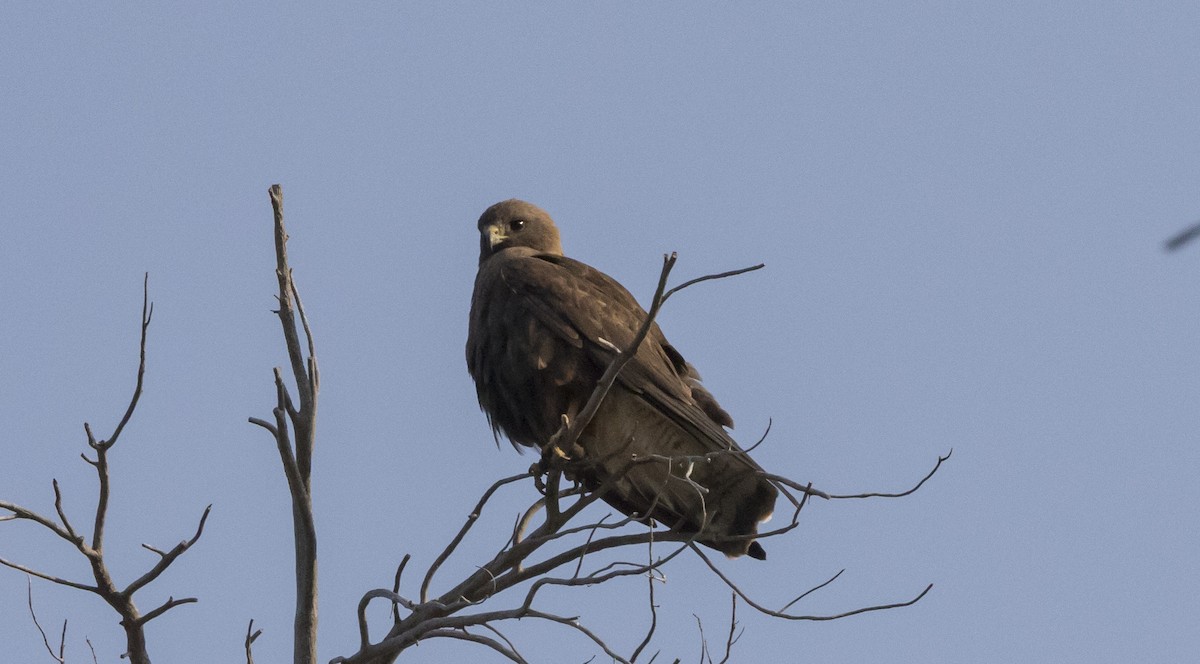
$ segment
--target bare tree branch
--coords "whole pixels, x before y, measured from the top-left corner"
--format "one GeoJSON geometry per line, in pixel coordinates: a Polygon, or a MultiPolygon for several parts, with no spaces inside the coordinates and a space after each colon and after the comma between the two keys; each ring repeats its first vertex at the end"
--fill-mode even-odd
{"type": "Polygon", "coordinates": [[[471,633],[463,629],[459,630],[453,629],[435,629],[425,635],[426,638],[449,638],[477,643],[489,647],[504,656],[511,661],[521,664],[528,664],[526,660],[522,657],[511,647],[511,643],[505,644],[491,638],[471,633]]]}
{"type": "Polygon", "coordinates": [[[34,624],[41,636],[45,647],[50,656],[61,664],[65,664],[65,638],[67,627],[67,622],[64,618],[60,641],[59,652],[55,653],[44,630],[40,624],[33,606],[32,585],[31,579],[27,577],[27,599],[30,616],[34,624]]]}
{"type": "Polygon", "coordinates": [[[693,613],[693,618],[695,619],[700,638],[701,650],[699,660],[699,664],[712,664],[712,659],[708,652],[707,640],[705,636],[702,621],[700,617],[697,614],[693,613]]]}
{"type": "Polygon", "coordinates": [[[299,409],[293,404],[279,368],[274,369],[277,403],[273,410],[274,424],[252,416],[249,421],[271,433],[276,443],[287,480],[292,503],[296,580],[296,603],[293,642],[294,664],[316,664],[317,590],[317,541],[312,512],[311,479],[311,464],[314,442],[319,377],[313,337],[287,258],[287,235],[284,223],[282,189],[277,183],[268,189],[274,215],[274,233],[279,307],[275,312],[280,320],[291,369],[299,398],[299,409]],[[307,344],[301,345],[296,318],[298,312],[307,344]]]}
{"type": "Polygon", "coordinates": [[[102,441],[97,445],[110,448],[114,445],[133,415],[141,395],[144,382],[145,370],[147,333],[153,314],[153,304],[148,299],[148,271],[144,276],[144,292],[140,341],[139,346],[139,363],[134,393],[121,420],[107,441],[102,441]]]}
{"type": "Polygon", "coordinates": [[[530,471],[525,473],[504,478],[493,483],[483,494],[459,531],[429,568],[422,582],[420,593],[421,602],[427,601],[429,587],[435,574],[442,564],[450,557],[469,531],[479,518],[485,505],[498,490],[506,485],[532,477],[534,473],[530,471]]]}
{"type": "Polygon", "coordinates": [[[811,588],[798,596],[790,602],[783,606],[780,610],[782,612],[786,612],[786,610],[809,595],[827,586],[832,583],[844,573],[845,569],[842,569],[826,581],[811,588]]]}
{"type": "MultiPolygon", "coordinates": [[[[399,594],[401,578],[406,567],[411,558],[410,554],[405,554],[398,566],[394,578],[392,593],[399,594]]],[[[399,604],[393,603],[392,609],[393,615],[393,622],[397,624],[400,620],[399,609],[399,604]]]]}
{"type": "Polygon", "coordinates": [[[736,593],[731,593],[731,601],[730,626],[726,642],[725,652],[723,657],[718,664],[727,664],[731,655],[733,646],[740,638],[740,632],[737,631],[737,597],[736,593]]]}
{"type": "Polygon", "coordinates": [[[525,658],[521,655],[511,640],[495,627],[489,624],[481,626],[497,635],[498,638],[503,641],[511,652],[519,658],[521,662],[525,662],[525,658]]]}
{"type": "MultiPolygon", "coordinates": [[[[181,555],[193,546],[201,536],[206,522],[212,508],[211,503],[204,510],[194,535],[188,540],[182,541],[166,553],[151,549],[160,554],[160,560],[153,568],[131,583],[123,592],[131,595],[157,578],[164,571],[181,555]]],[[[144,621],[150,620],[149,613],[144,621]]]]}
{"type": "Polygon", "coordinates": [[[91,592],[96,592],[98,588],[81,583],[68,580],[41,572],[20,564],[4,559],[0,559],[0,564],[16,570],[57,584],[91,592]]]}
{"type": "MultiPolygon", "coordinates": [[[[475,625],[489,625],[492,621],[536,617],[539,611],[532,606],[539,590],[548,586],[579,586],[594,585],[624,576],[650,573],[687,548],[694,549],[695,536],[671,531],[662,532],[650,530],[630,535],[617,535],[596,539],[597,532],[619,525],[605,523],[605,519],[573,528],[563,527],[576,514],[578,505],[595,499],[597,494],[572,494],[574,502],[564,508],[559,517],[563,522],[550,523],[550,517],[524,539],[510,538],[508,545],[489,563],[463,582],[437,599],[413,603],[393,591],[377,590],[364,595],[364,602],[374,598],[386,598],[410,611],[409,616],[397,622],[387,636],[379,644],[370,645],[366,636],[365,611],[360,611],[360,629],[363,636],[359,652],[353,656],[336,660],[342,662],[390,662],[401,651],[425,638],[434,629],[461,629],[475,625]],[[649,543],[658,540],[684,542],[681,547],[665,558],[644,563],[610,563],[588,574],[582,574],[579,561],[582,557],[602,550],[649,543]],[[522,603],[512,609],[469,614],[464,612],[524,581],[533,581],[522,603]],[[586,537],[582,543],[537,562],[530,562],[530,555],[543,544],[559,540],[567,531],[586,537]],[[555,569],[573,563],[576,571],[569,577],[555,578],[548,575],[555,569]]],[[[923,594],[912,601],[864,608],[832,616],[791,616],[781,611],[772,613],[791,619],[822,620],[848,616],[863,612],[906,606],[920,599],[923,594]]],[[[796,484],[801,490],[792,524],[758,536],[763,537],[786,532],[795,526],[796,518],[810,496],[818,494],[810,487],[796,484]]],[[[714,567],[714,571],[734,592],[761,612],[770,611],[754,602],[714,567]]],[[[482,499],[468,521],[468,525],[475,524],[487,501],[482,499]]],[[[737,637],[735,630],[726,640],[727,655],[737,637]]],[[[485,499],[493,496],[498,484],[485,491],[485,499]]],[[[634,657],[645,649],[640,645],[634,657]]],[[[548,479],[552,486],[558,480],[548,479]]],[[[712,568],[712,563],[701,555],[712,568]]]]}
{"type": "Polygon", "coordinates": [[[60,487],[56,479],[52,479],[52,485],[54,490],[55,498],[54,506],[64,530],[69,534],[69,541],[75,543],[79,538],[71,524],[62,506],[62,495],[60,487]]]}
{"type": "Polygon", "coordinates": [[[0,559],[1,564],[52,582],[96,594],[118,613],[126,638],[126,651],[124,655],[133,664],[149,664],[150,660],[146,647],[143,625],[176,606],[196,602],[195,598],[171,599],[143,616],[134,602],[134,594],[157,578],[199,540],[212,505],[206,508],[193,537],[165,552],[147,545],[142,545],[160,556],[153,567],[122,589],[114,581],[104,556],[104,537],[111,487],[108,455],[132,418],[143,392],[145,373],[148,330],[153,314],[153,306],[148,297],[148,274],[143,280],[143,299],[137,376],[134,391],[121,419],[108,440],[97,440],[89,423],[84,424],[87,444],[95,453],[95,460],[82,455],[84,459],[97,473],[98,489],[90,542],[75,530],[63,505],[62,491],[57,481],[53,481],[55,511],[61,524],[28,509],[7,501],[0,501],[0,508],[11,512],[11,519],[25,519],[37,523],[72,545],[88,561],[95,585],[68,580],[9,561],[0,559]]]}
{"type": "MultiPolygon", "coordinates": [[[[631,664],[635,662],[642,652],[649,644],[653,638],[657,628],[657,607],[655,603],[655,594],[654,583],[656,579],[654,571],[646,572],[647,584],[647,595],[650,614],[650,623],[646,633],[642,640],[634,650],[629,659],[631,664]]],[[[647,545],[647,555],[648,563],[653,563],[653,540],[650,540],[647,545]]]]}
{"type": "MultiPolygon", "coordinates": [[[[914,604],[924,597],[934,585],[930,584],[915,597],[909,601],[860,608],[838,614],[828,615],[795,615],[769,609],[756,602],[742,589],[718,569],[706,555],[697,547],[692,545],[692,549],[724,583],[738,595],[743,601],[763,614],[782,619],[802,621],[830,621],[864,613],[904,607],[914,604]]],[[[818,588],[828,585],[828,581],[816,587],[818,588]]]]}
{"type": "Polygon", "coordinates": [[[144,624],[177,606],[197,602],[197,598],[183,598],[177,600],[170,596],[167,601],[155,609],[142,616],[139,620],[139,624],[144,624]]]}
{"type": "MultiPolygon", "coordinates": [[[[38,513],[14,503],[7,501],[0,501],[0,508],[13,513],[4,521],[22,519],[32,521],[44,527],[74,546],[83,544],[82,539],[71,530],[61,527],[52,520],[38,513]]],[[[60,504],[56,499],[56,507],[60,504]]],[[[57,488],[57,481],[53,482],[57,488]]]]}
{"type": "Polygon", "coordinates": [[[431,621],[431,632],[447,628],[461,628],[492,623],[497,621],[530,618],[545,620],[569,627],[584,635],[615,661],[624,664],[630,664],[627,660],[609,647],[606,642],[579,621],[577,616],[562,616],[537,610],[517,608],[505,611],[490,612],[464,616],[435,619],[431,621]]]}
{"type": "Polygon", "coordinates": [[[147,332],[153,315],[153,306],[148,299],[148,273],[144,273],[144,292],[139,350],[139,364],[134,392],[123,416],[108,440],[96,442],[88,422],[84,426],[89,440],[89,444],[98,454],[94,465],[99,478],[99,494],[95,514],[91,548],[98,553],[102,552],[105,521],[110,491],[107,452],[117,441],[134,412],[143,390],[145,370],[147,332]]]}
{"type": "Polygon", "coordinates": [[[932,469],[918,482],[911,488],[902,492],[896,493],[881,493],[873,492],[845,495],[836,495],[832,494],[827,497],[833,499],[857,499],[878,497],[889,498],[895,498],[904,497],[913,494],[923,486],[939,469],[942,464],[951,457],[953,450],[951,449],[946,455],[938,457],[937,461],[932,469]]]}
{"type": "Polygon", "coordinates": [[[254,631],[254,621],[252,618],[249,622],[244,641],[244,646],[247,664],[254,664],[252,649],[252,645],[262,633],[261,629],[254,631]]]}
{"type": "MultiPolygon", "coordinates": [[[[766,265],[761,263],[756,265],[748,267],[715,274],[707,275],[692,279],[672,288],[663,295],[660,304],[664,304],[672,295],[693,285],[706,281],[731,277],[758,270],[763,268],[766,265]]],[[[673,252],[672,257],[676,256],[673,252]]]]}

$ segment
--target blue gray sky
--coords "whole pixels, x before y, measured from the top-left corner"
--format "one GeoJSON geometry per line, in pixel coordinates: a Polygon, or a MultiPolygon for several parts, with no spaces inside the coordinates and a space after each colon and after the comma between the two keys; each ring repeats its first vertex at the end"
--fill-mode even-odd
{"type": "MultiPolygon", "coordinates": [[[[744,443],[774,426],[755,456],[769,469],[833,492],[904,489],[952,447],[955,457],[922,492],[902,501],[811,504],[797,533],[767,543],[769,560],[722,563],[761,602],[776,607],[845,567],[841,580],[801,603],[803,612],[833,613],[934,590],[915,607],[828,623],[783,623],[742,610],[734,662],[1184,661],[1196,658],[1198,447],[1200,246],[1164,255],[1161,241],[1200,216],[1200,8],[1194,3],[536,3],[382,3],[329,9],[314,5],[10,4],[0,11],[0,375],[0,496],[52,513],[51,478],[63,484],[66,508],[81,524],[94,499],[95,475],[81,460],[84,420],[106,437],[133,389],[143,272],[155,304],[145,398],[115,452],[108,552],[117,576],[128,580],[155,561],[140,543],[166,547],[189,535],[206,503],[215,505],[203,540],[139,598],[147,610],[172,595],[200,597],[150,624],[151,655],[164,662],[238,661],[247,620],[265,629],[255,648],[260,662],[290,658],[292,583],[287,493],[272,441],[245,418],[270,415],[271,369],[285,361],[272,299],[275,288],[267,186],[283,184],[294,268],[317,338],[323,380],[314,484],[321,561],[321,660],[355,650],[354,608],[362,591],[387,584],[403,553],[427,566],[492,479],[522,471],[533,459],[493,443],[462,359],[477,250],[474,222],[486,205],[511,196],[537,202],[558,219],[567,253],[611,273],[646,302],[665,252],[678,251],[677,279],[765,262],[766,270],[688,290],[669,302],[660,323],[734,417],[744,443]]],[[[658,591],[661,658],[699,658],[698,618],[712,640],[726,628],[729,593],[695,559],[676,560],[658,591]]],[[[69,661],[116,660],[123,643],[114,617],[97,598],[35,582],[35,601],[44,626],[69,618],[69,661]]],[[[580,615],[626,653],[638,643],[649,617],[640,580],[605,590],[546,594],[547,608],[580,615]]],[[[49,661],[26,612],[24,575],[0,569],[0,642],[10,661],[49,661]]],[[[64,544],[25,524],[0,523],[0,555],[83,579],[87,568],[64,544]]],[[[507,632],[533,661],[585,661],[597,651],[575,633],[525,621],[507,632]]],[[[505,494],[443,579],[464,575],[500,544],[533,487],[505,494]]],[[[429,642],[413,655],[422,662],[500,659],[472,646],[429,642]]],[[[376,607],[376,635],[386,628],[385,607],[376,607]]]]}

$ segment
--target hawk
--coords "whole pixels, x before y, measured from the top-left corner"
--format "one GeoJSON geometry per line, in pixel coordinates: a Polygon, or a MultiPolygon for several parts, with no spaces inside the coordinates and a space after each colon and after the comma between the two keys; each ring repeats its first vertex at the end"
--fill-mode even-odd
{"type": "MultiPolygon", "coordinates": [[[[480,253],[470,312],[466,359],[482,407],[496,436],[503,433],[514,446],[545,448],[566,417],[573,419],[581,411],[608,365],[631,343],[647,314],[633,296],[611,276],[563,255],[557,227],[544,209],[514,198],[491,206],[479,217],[480,253]]],[[[697,541],[733,557],[745,555],[764,560],[766,551],[753,540],[758,524],[771,516],[778,493],[756,464],[726,432],[733,420],[700,381],[699,374],[668,341],[655,323],[578,439],[586,461],[573,477],[593,489],[610,480],[612,485],[601,497],[620,512],[646,522],[651,519],[679,532],[695,534],[697,541]]]]}

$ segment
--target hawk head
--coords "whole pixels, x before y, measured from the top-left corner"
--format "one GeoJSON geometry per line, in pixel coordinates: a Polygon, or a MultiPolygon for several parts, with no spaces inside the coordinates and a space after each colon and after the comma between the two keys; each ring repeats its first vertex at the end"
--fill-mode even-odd
{"type": "Polygon", "coordinates": [[[563,255],[558,231],[548,213],[532,204],[514,198],[494,204],[485,210],[478,222],[480,237],[480,263],[499,251],[514,247],[526,247],[541,253],[563,255]]]}

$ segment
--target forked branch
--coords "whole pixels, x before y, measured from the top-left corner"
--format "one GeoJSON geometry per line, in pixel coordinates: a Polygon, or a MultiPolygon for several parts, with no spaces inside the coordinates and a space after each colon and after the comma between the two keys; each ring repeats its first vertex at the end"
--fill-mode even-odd
{"type": "MultiPolygon", "coordinates": [[[[741,588],[726,575],[697,547],[693,545],[692,549],[720,579],[744,601],[749,605],[765,615],[782,619],[802,621],[830,621],[864,613],[911,606],[924,597],[933,588],[932,584],[927,585],[920,593],[910,600],[900,602],[863,607],[841,613],[829,615],[798,615],[769,609],[755,601],[741,588]]],[[[790,606],[814,591],[826,586],[839,576],[840,572],[832,578],[807,591],[786,606],[790,606]]]]}
{"type": "MultiPolygon", "coordinates": [[[[1,558],[0,564],[58,584],[96,594],[118,613],[126,638],[126,651],[123,656],[134,664],[150,664],[144,633],[145,624],[179,605],[197,602],[196,598],[170,599],[146,614],[141,614],[134,601],[134,594],[155,580],[202,536],[211,505],[206,508],[192,537],[166,551],[144,544],[144,548],[157,554],[160,558],[150,569],[122,588],[113,580],[104,555],[105,533],[111,490],[109,455],[134,414],[143,391],[146,363],[147,335],[153,313],[153,307],[148,298],[148,275],[144,278],[138,370],[133,394],[118,424],[107,439],[97,439],[88,423],[84,424],[87,444],[95,454],[95,459],[82,455],[85,461],[96,470],[98,482],[97,502],[93,513],[93,530],[90,539],[77,532],[64,508],[62,491],[57,481],[53,480],[54,506],[58,521],[12,502],[0,501],[0,509],[10,513],[0,521],[22,519],[36,523],[73,546],[88,561],[92,578],[91,582],[70,580],[1,558]]],[[[64,646],[60,644],[59,660],[64,646]]]]}
{"type": "MultiPolygon", "coordinates": [[[[312,510],[311,481],[311,461],[314,447],[319,375],[313,336],[287,258],[287,234],[284,223],[282,189],[277,183],[268,189],[274,215],[274,234],[278,291],[276,296],[279,307],[275,312],[280,320],[293,378],[299,399],[299,408],[295,406],[279,368],[274,369],[276,405],[272,412],[274,423],[252,416],[248,421],[267,430],[274,439],[288,483],[292,504],[296,578],[296,600],[293,655],[295,664],[316,664],[317,590],[317,542],[312,510]],[[305,337],[305,343],[301,344],[297,315],[305,337]]],[[[249,639],[246,645],[249,659],[249,639]]]]}

